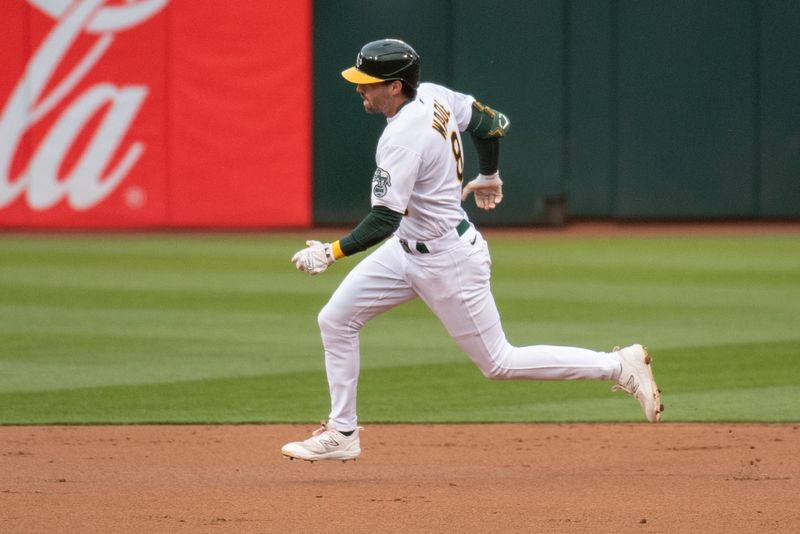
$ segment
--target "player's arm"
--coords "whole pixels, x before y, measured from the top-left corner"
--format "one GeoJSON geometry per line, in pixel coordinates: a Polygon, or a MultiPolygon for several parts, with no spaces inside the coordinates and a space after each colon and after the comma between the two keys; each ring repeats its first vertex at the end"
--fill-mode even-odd
{"type": "Polygon", "coordinates": [[[294,255],[292,261],[298,269],[313,275],[323,272],[328,266],[344,256],[348,256],[367,249],[387,238],[395,232],[400,225],[403,215],[386,207],[378,205],[373,207],[367,216],[347,235],[331,243],[322,243],[318,241],[306,241],[307,247],[294,255]]]}
{"type": "Polygon", "coordinates": [[[498,168],[499,162],[499,139],[505,137],[510,127],[510,121],[505,114],[475,101],[472,106],[471,119],[467,128],[472,138],[478,155],[479,171],[479,176],[467,184],[462,191],[462,202],[470,193],[474,193],[476,204],[481,208],[488,210],[492,209],[502,201],[502,181],[499,176],[498,168]]]}
{"type": "Polygon", "coordinates": [[[381,242],[393,234],[400,225],[403,215],[384,206],[376,205],[371,210],[367,216],[346,236],[332,243],[333,252],[336,260],[365,250],[381,242]]]}

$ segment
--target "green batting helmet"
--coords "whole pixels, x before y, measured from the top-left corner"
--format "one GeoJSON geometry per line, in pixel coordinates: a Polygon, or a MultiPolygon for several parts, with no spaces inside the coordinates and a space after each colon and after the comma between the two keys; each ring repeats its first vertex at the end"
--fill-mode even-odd
{"type": "Polygon", "coordinates": [[[420,57],[411,46],[401,40],[393,39],[383,39],[368,43],[363,46],[357,57],[355,66],[342,71],[342,75],[347,81],[357,84],[368,84],[394,80],[399,80],[414,88],[418,88],[420,76],[420,57]]]}

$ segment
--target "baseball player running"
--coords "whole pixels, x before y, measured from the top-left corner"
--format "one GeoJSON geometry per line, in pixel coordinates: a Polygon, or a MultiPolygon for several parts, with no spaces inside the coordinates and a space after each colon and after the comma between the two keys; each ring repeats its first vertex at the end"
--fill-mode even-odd
{"type": "Polygon", "coordinates": [[[419,296],[444,325],[449,334],[488,379],[568,380],[587,379],[616,381],[612,390],[621,390],[637,398],[649,422],[659,422],[663,408],[646,349],[637,344],[608,353],[579,348],[543,345],[516,347],[507,341],[490,287],[490,255],[486,241],[470,221],[460,203],[472,193],[479,209],[492,210],[502,201],[502,181],[498,173],[499,141],[509,132],[509,118],[468,96],[432,83],[419,83],[420,58],[411,46],[399,40],[385,39],[364,44],[354,66],[343,71],[341,76],[355,85],[367,113],[385,115],[387,124],[379,140],[376,153],[376,167],[371,184],[371,211],[349,234],[329,244],[311,240],[292,259],[298,269],[315,276],[343,258],[384,242],[346,276],[318,315],[332,407],[327,422],[308,439],[283,445],[282,455],[303,460],[355,460],[361,452],[356,406],[360,361],[359,331],[368,320],[419,296]],[[473,140],[479,160],[479,175],[463,187],[464,159],[461,133],[467,131],[473,140]]]}

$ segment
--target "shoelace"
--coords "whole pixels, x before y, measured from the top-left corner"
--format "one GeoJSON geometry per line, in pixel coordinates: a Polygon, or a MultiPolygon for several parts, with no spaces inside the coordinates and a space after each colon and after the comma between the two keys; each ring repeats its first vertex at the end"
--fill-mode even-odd
{"type": "Polygon", "coordinates": [[[313,430],[312,436],[316,436],[329,431],[328,426],[326,422],[325,421],[321,421],[321,428],[319,428],[314,431],[313,430]]]}
{"type": "MultiPolygon", "coordinates": [[[[632,396],[635,396],[635,393],[633,391],[633,387],[629,386],[628,387],[628,383],[632,383],[634,380],[633,376],[631,376],[628,381],[625,385],[618,383],[612,386],[611,391],[614,392],[621,391],[626,393],[632,396]]],[[[621,346],[614,346],[612,349],[612,353],[620,351],[621,346]]]]}
{"type": "MultiPolygon", "coordinates": [[[[330,432],[334,432],[340,433],[336,429],[328,428],[328,423],[324,421],[320,421],[321,427],[312,432],[312,437],[321,435],[330,432]]],[[[359,431],[363,431],[363,427],[358,426],[357,429],[359,431]]],[[[350,437],[342,435],[346,438],[350,437]]]]}
{"type": "Polygon", "coordinates": [[[611,390],[614,392],[618,391],[622,391],[632,396],[635,396],[634,390],[635,384],[633,375],[631,376],[628,381],[625,385],[618,383],[612,386],[611,390]]]}
{"type": "Polygon", "coordinates": [[[313,441],[322,446],[323,448],[328,449],[340,446],[339,440],[338,442],[333,435],[335,429],[329,428],[326,422],[321,421],[321,427],[317,429],[312,433],[312,437],[308,441],[313,441]]]}

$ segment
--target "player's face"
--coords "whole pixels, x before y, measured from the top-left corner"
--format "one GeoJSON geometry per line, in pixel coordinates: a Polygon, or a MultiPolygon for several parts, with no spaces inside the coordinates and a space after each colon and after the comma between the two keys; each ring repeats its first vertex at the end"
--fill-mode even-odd
{"type": "Polygon", "coordinates": [[[389,83],[361,84],[357,85],[356,90],[363,100],[363,105],[366,112],[372,114],[383,114],[387,116],[392,116],[396,110],[395,93],[395,84],[391,82],[389,83]]]}

